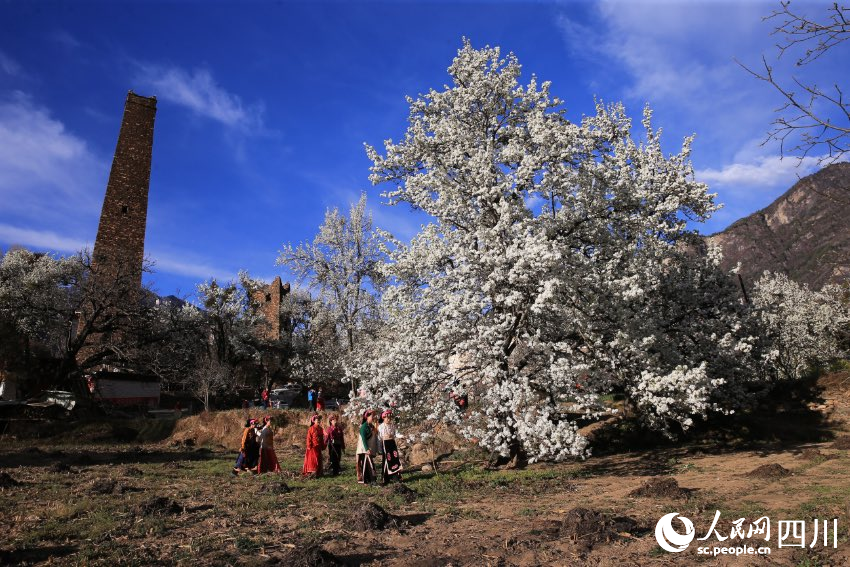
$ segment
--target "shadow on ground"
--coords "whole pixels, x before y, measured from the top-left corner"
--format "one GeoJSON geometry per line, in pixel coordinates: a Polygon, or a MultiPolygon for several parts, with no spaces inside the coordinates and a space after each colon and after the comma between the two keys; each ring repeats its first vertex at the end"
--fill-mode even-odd
{"type": "Polygon", "coordinates": [[[60,450],[44,451],[36,447],[0,452],[0,468],[8,468],[22,466],[82,466],[157,463],[171,463],[177,461],[205,461],[221,456],[205,448],[190,449],[182,451],[168,450],[151,450],[139,447],[99,451],[83,450],[60,450]]]}

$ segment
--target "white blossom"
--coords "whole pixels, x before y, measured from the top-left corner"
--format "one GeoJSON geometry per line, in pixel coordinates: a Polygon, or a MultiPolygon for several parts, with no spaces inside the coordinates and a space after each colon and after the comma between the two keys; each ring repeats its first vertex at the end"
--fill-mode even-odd
{"type": "Polygon", "coordinates": [[[390,285],[382,298],[387,324],[383,337],[350,372],[361,380],[363,403],[391,403],[411,422],[448,422],[485,447],[506,455],[522,450],[532,459],[560,459],[587,454],[587,440],[577,433],[576,415],[594,417],[606,412],[599,396],[617,391],[626,395],[650,425],[664,429],[675,423],[688,428],[694,416],[719,408],[714,399],[723,388],[733,388],[751,377],[747,345],[754,341],[739,322],[744,309],[729,278],[718,270],[719,251],[696,252],[698,238],[686,221],[704,221],[716,208],[706,186],[693,180],[689,138],[678,154],[665,156],[648,108],[644,110],[642,139],[633,139],[631,122],[621,104],[596,104],[596,113],[576,123],[568,120],[559,100],[551,96],[549,82],[519,84],[520,65],[512,53],[503,59],[498,48],[475,49],[466,41],[449,69],[453,84],[409,100],[409,126],[401,142],[386,141],[382,153],[367,145],[374,183],[388,186],[384,194],[391,204],[408,204],[433,218],[407,246],[396,242],[382,268],[390,285]],[[469,396],[469,409],[464,411],[452,400],[452,394],[469,396]]]}
{"type": "Polygon", "coordinates": [[[812,291],[807,285],[796,283],[784,274],[765,272],[755,285],[753,303],[770,336],[773,348],[766,357],[766,361],[782,379],[796,379],[802,377],[805,372],[814,367],[821,366],[840,356],[846,355],[841,340],[850,323],[850,314],[845,297],[845,291],[837,285],[826,285],[819,291],[812,291]]]}

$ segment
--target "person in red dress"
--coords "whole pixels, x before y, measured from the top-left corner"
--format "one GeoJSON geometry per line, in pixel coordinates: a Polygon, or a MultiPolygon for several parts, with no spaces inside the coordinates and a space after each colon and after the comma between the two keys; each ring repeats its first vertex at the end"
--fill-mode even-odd
{"type": "Polygon", "coordinates": [[[325,448],[325,437],[321,422],[322,417],[318,414],[314,414],[311,418],[311,424],[307,433],[306,446],[307,446],[302,473],[305,476],[322,477],[322,452],[325,448]]]}

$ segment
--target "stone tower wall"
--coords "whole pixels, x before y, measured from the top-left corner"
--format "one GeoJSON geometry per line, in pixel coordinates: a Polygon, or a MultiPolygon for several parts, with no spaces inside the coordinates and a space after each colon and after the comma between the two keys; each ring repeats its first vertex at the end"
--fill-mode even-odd
{"type": "Polygon", "coordinates": [[[132,272],[140,288],[143,262],[154,126],[156,107],[156,98],[136,95],[131,91],[127,96],[123,117],[102,209],[93,255],[94,266],[104,275],[119,269],[132,272]]]}
{"type": "Polygon", "coordinates": [[[280,338],[281,329],[280,326],[280,310],[282,299],[290,290],[289,284],[283,284],[281,279],[278,275],[271,284],[259,290],[254,293],[254,299],[265,319],[265,325],[261,326],[262,331],[260,333],[263,337],[269,340],[276,340],[280,338]]]}

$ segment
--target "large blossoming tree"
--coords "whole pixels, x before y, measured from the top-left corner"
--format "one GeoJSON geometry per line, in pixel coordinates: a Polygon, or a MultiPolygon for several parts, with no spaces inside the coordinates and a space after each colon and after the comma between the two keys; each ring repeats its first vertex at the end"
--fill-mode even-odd
{"type": "Polygon", "coordinates": [[[779,379],[797,379],[814,369],[825,366],[833,360],[847,355],[847,334],[850,327],[850,309],[847,304],[847,289],[833,284],[824,286],[821,290],[812,290],[805,284],[800,284],[790,279],[785,274],[765,272],[756,284],[753,295],[753,303],[771,341],[771,349],[766,357],[779,379]]]}
{"type": "Polygon", "coordinates": [[[362,398],[369,403],[396,404],[402,417],[413,422],[455,422],[466,436],[503,456],[525,454],[532,459],[560,459],[587,453],[587,440],[579,435],[575,417],[601,414],[600,395],[617,391],[625,395],[650,425],[662,428],[690,425],[692,417],[718,408],[719,391],[745,376],[752,342],[739,318],[742,307],[729,279],[717,273],[717,254],[698,254],[698,238],[686,221],[704,221],[716,208],[706,186],[694,181],[687,138],[679,154],[665,156],[647,108],[643,116],[644,136],[637,142],[622,105],[597,104],[595,114],[574,123],[567,118],[561,101],[550,94],[550,84],[532,77],[527,85],[520,84],[520,64],[512,53],[502,59],[498,48],[474,49],[466,40],[449,69],[451,85],[411,99],[408,130],[400,142],[386,141],[383,152],[368,146],[373,183],[388,186],[385,195],[392,204],[405,203],[433,218],[407,246],[397,241],[382,269],[391,283],[382,298],[387,320],[383,338],[351,373],[363,384],[362,398]],[[463,395],[469,402],[465,409],[455,402],[463,395]]]}

